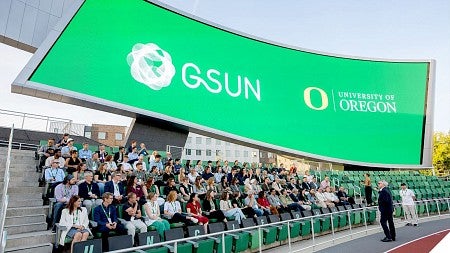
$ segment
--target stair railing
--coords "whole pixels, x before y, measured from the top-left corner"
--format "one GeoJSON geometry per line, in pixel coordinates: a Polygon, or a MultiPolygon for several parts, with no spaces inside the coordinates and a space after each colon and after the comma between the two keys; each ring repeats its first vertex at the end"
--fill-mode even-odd
{"type": "Polygon", "coordinates": [[[14,130],[14,123],[11,128],[8,147],[8,151],[4,175],[4,179],[3,192],[1,203],[0,222],[0,253],[3,253],[5,249],[7,237],[7,230],[4,229],[5,222],[7,210],[8,205],[9,197],[7,193],[9,183],[10,175],[10,171],[9,173],[11,159],[12,143],[13,136],[14,130]]]}

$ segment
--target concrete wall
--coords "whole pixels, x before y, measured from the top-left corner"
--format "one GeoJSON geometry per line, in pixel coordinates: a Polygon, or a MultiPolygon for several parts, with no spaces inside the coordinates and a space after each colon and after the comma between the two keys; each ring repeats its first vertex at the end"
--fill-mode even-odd
{"type": "Polygon", "coordinates": [[[26,51],[33,52],[39,47],[50,31],[60,19],[65,12],[74,2],[74,0],[0,0],[0,42],[1,42],[26,51]]]}

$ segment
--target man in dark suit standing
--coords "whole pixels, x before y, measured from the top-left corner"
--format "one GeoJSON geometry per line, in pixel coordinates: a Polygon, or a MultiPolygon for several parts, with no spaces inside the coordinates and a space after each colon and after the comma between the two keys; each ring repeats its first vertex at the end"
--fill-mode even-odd
{"type": "Polygon", "coordinates": [[[387,182],[383,180],[378,182],[379,192],[378,202],[380,214],[380,223],[383,229],[385,236],[386,237],[380,241],[385,242],[395,241],[396,234],[395,229],[393,218],[393,210],[394,212],[392,197],[391,193],[387,186],[389,186],[387,182]]]}

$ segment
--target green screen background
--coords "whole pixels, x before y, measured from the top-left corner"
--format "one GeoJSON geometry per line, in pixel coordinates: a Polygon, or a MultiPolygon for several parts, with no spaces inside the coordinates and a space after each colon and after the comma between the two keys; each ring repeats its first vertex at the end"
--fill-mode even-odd
{"type": "MultiPolygon", "coordinates": [[[[389,62],[352,59],[321,55],[273,45],[237,35],[193,20],[141,0],[122,0],[118,1],[96,0],[87,0],[83,5],[41,63],[30,79],[32,81],[104,99],[140,109],[163,114],[199,125],[277,146],[317,155],[365,163],[420,165],[427,79],[429,62],[389,62]],[[170,86],[156,91],[132,79],[126,57],[136,43],[155,43],[171,55],[176,72],[170,86]],[[230,88],[235,91],[237,87],[237,75],[246,76],[254,85],[256,79],[260,79],[261,101],[257,101],[252,95],[246,100],[243,90],[241,96],[234,98],[225,93],[225,87],[220,94],[209,93],[202,85],[196,89],[187,88],[182,82],[181,73],[182,66],[189,62],[195,63],[204,73],[210,68],[229,73],[230,88]],[[338,90],[396,95],[397,110],[396,114],[334,111],[330,94],[338,90]],[[306,106],[303,97],[304,89],[311,86],[319,87],[329,95],[329,107],[322,111],[315,111],[306,106]]],[[[317,93],[312,92],[312,101],[321,101],[317,93]]]]}

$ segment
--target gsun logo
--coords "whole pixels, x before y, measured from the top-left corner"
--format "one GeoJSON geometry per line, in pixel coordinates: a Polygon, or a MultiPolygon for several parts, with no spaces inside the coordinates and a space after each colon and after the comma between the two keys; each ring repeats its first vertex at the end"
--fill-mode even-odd
{"type": "Polygon", "coordinates": [[[127,59],[128,64],[130,67],[130,71],[133,78],[137,81],[146,85],[154,90],[159,90],[170,85],[172,79],[176,72],[170,55],[165,51],[155,44],[151,43],[146,44],[138,43],[133,46],[132,51],[128,54],[127,59]]]}

